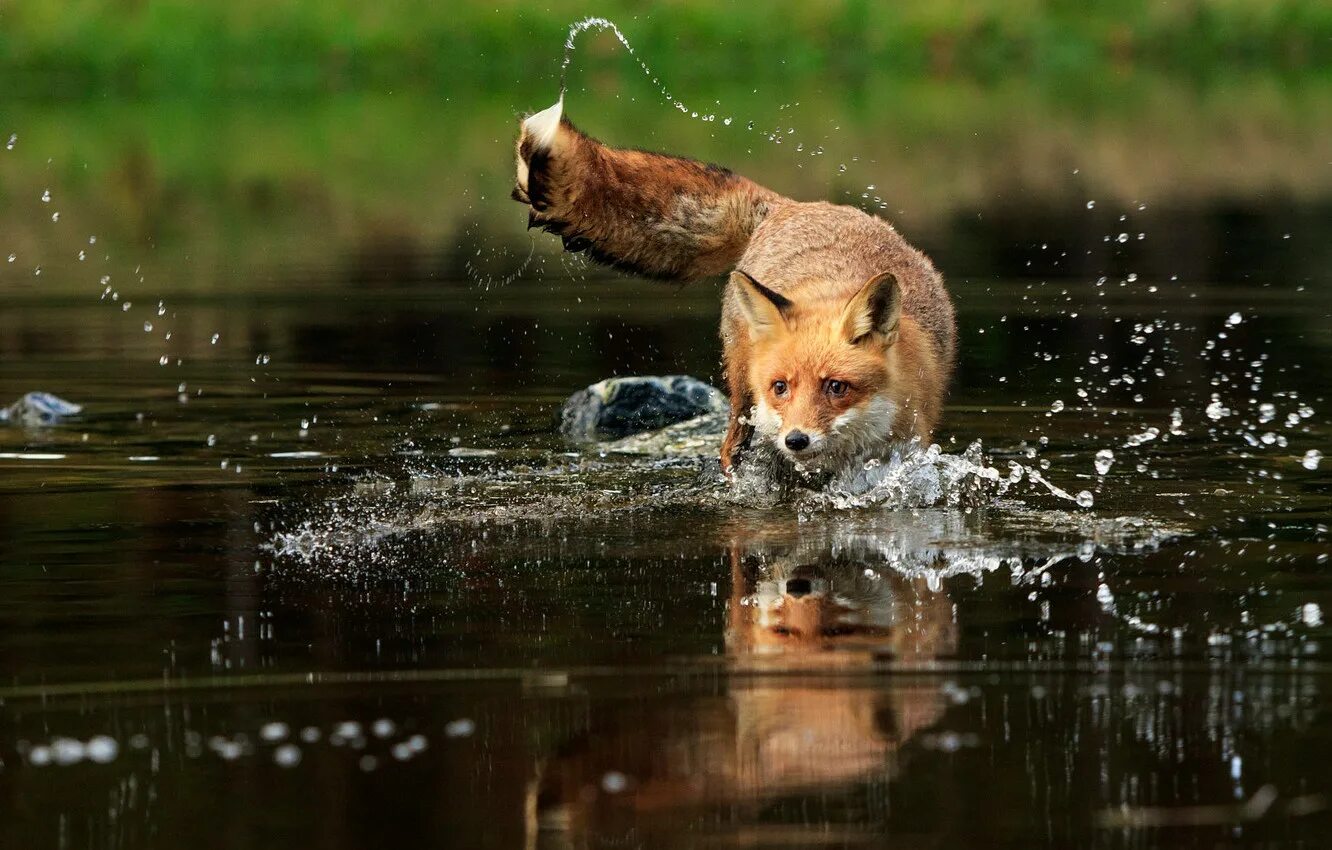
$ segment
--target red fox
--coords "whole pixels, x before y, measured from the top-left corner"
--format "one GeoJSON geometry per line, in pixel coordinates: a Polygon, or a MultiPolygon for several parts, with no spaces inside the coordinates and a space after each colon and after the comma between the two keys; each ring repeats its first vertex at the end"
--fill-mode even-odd
{"type": "Polygon", "coordinates": [[[731,272],[724,296],[721,329],[731,413],[721,452],[722,469],[730,475],[741,451],[758,436],[803,469],[836,472],[881,451],[892,442],[919,438],[927,442],[938,422],[955,360],[956,333],[953,307],[941,277],[926,256],[907,243],[889,223],[848,206],[793,201],[722,167],[662,154],[611,148],[578,131],[563,113],[563,101],[522,121],[517,147],[517,183],[512,197],[529,206],[529,225],[560,235],[568,252],[586,251],[594,260],[649,277],[685,281],[731,272]]]}

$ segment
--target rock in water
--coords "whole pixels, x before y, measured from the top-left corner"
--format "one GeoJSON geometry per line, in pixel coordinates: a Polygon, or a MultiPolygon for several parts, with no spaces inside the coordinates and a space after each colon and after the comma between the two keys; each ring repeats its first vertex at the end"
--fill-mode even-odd
{"type": "Polygon", "coordinates": [[[0,423],[7,422],[27,427],[52,425],[57,424],[65,418],[79,414],[83,407],[64,400],[52,394],[43,392],[29,392],[11,405],[0,409],[0,423]]]}
{"type": "Polygon", "coordinates": [[[727,409],[727,398],[717,389],[690,376],[638,376],[606,379],[574,394],[565,402],[561,415],[561,431],[567,438],[583,441],[610,440],[661,428],[708,414],[724,414],[727,409]]]}
{"type": "Polygon", "coordinates": [[[643,432],[619,439],[598,444],[598,449],[607,453],[659,457],[691,458],[695,457],[716,458],[728,423],[728,414],[719,412],[706,414],[659,429],[643,432]]]}

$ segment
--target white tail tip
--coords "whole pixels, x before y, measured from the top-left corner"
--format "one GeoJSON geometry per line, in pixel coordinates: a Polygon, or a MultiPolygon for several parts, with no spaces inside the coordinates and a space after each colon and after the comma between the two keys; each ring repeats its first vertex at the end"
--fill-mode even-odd
{"type": "Polygon", "coordinates": [[[523,130],[532,140],[535,147],[541,150],[547,150],[552,147],[562,118],[563,102],[562,96],[555,104],[526,118],[523,122],[523,130]]]}

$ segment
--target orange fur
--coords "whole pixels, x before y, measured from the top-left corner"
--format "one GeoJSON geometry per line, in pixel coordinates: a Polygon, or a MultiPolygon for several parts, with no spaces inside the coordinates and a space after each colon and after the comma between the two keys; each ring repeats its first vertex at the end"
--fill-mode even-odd
{"type": "Polygon", "coordinates": [[[562,103],[525,121],[519,138],[515,198],[530,207],[529,223],[562,235],[567,251],[586,251],[596,260],[649,276],[685,281],[737,269],[725,290],[721,331],[732,416],[721,450],[722,469],[730,471],[740,451],[758,433],[795,460],[831,469],[883,448],[886,443],[917,437],[928,441],[939,420],[954,364],[956,335],[953,307],[941,278],[926,256],[909,245],[890,224],[850,207],[793,201],[720,167],[667,155],[610,148],[580,132],[564,117],[562,103]],[[808,449],[796,451],[787,440],[794,431],[810,439],[808,449]],[[846,383],[846,393],[829,392],[831,381],[846,383]],[[786,382],[787,394],[771,392],[777,379],[786,382]]]}
{"type": "Polygon", "coordinates": [[[940,416],[947,377],[926,331],[915,317],[901,315],[901,289],[892,273],[879,274],[857,287],[821,278],[809,278],[784,287],[779,294],[760,285],[739,271],[730,283],[723,329],[733,417],[722,451],[722,465],[729,468],[738,445],[756,432],[794,459],[834,470],[890,442],[919,438],[928,441],[940,416]],[[786,441],[790,434],[803,434],[811,443],[804,450],[792,451],[786,441]],[[781,308],[773,307],[770,295],[786,303],[781,308]],[[876,310],[874,299],[886,300],[876,310]]]}

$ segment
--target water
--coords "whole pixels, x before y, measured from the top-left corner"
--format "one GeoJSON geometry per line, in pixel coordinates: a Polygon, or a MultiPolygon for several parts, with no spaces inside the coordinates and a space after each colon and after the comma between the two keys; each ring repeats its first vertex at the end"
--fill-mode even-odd
{"type": "MultiPolygon", "coordinates": [[[[1187,191],[1116,176],[1090,191],[1058,151],[1026,176],[993,170],[990,146],[1027,147],[1024,128],[977,148],[973,126],[944,127],[928,152],[851,111],[835,149],[857,152],[879,195],[905,210],[898,225],[945,269],[959,306],[961,365],[937,447],[870,464],[819,490],[733,489],[720,481],[709,430],[595,447],[565,445],[553,423],[567,393],[609,375],[690,373],[718,380],[717,287],[672,288],[619,278],[533,244],[505,193],[512,114],[547,100],[509,104],[336,100],[287,112],[239,105],[203,120],[128,103],[87,110],[27,107],[14,122],[24,143],[0,154],[4,183],[0,278],[0,405],[41,389],[84,406],[81,415],[53,428],[0,427],[0,782],[5,844],[28,847],[224,846],[292,840],[325,847],[426,843],[479,847],[1225,846],[1325,846],[1329,828],[1332,689],[1327,377],[1332,178],[1313,167],[1299,174],[1306,194],[1283,202],[1286,134],[1224,169],[1218,147],[1155,152],[1189,164],[1187,191]],[[219,136],[286,152],[316,128],[344,127],[291,164],[203,143],[219,136]],[[440,167],[435,131],[468,126],[459,161],[440,167]],[[52,139],[93,139],[92,146],[53,159],[52,139]],[[358,126],[407,141],[378,150],[358,126]]],[[[808,197],[851,190],[791,163],[809,160],[722,122],[639,125],[624,97],[625,121],[605,133],[713,158],[808,197]]],[[[1071,150],[1136,150],[1108,118],[1075,139],[1071,150]]],[[[1172,111],[1205,127],[1219,98],[1172,111]]]]}

